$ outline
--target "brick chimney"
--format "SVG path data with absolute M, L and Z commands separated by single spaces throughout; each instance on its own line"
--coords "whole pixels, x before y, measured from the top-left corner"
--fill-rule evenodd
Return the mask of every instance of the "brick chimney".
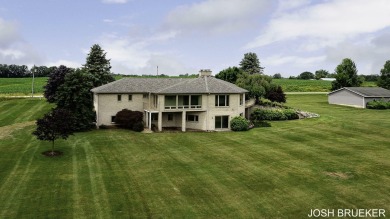
M 209 69 L 201 69 L 199 72 L 199 77 L 207 76 L 211 76 L 212 75 L 212 71 Z

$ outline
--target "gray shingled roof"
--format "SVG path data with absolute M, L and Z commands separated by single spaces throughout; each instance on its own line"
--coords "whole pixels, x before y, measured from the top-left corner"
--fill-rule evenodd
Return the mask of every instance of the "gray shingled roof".
M 364 97 L 390 97 L 390 90 L 378 87 L 345 87 L 340 89 L 339 89 L 330 93 L 329 94 L 329 95 L 344 89 L 352 92 Z
M 200 93 L 198 94 L 207 93 L 244 93 L 248 91 L 228 82 L 212 77 L 201 77 L 197 78 L 189 78 L 191 79 L 183 78 L 127 78 L 121 79 L 99 87 L 90 90 L 95 93 L 146 93 L 171 94 Z

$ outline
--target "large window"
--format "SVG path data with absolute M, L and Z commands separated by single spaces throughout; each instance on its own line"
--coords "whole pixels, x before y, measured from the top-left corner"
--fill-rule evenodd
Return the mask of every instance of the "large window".
M 240 95 L 240 106 L 244 105 L 243 104 L 243 101 L 244 97 L 243 99 L 244 94 L 240 94 L 239 97 Z
M 216 116 L 215 119 L 215 128 L 217 129 L 228 128 L 229 120 L 229 116 Z
M 122 95 L 117 95 L 117 101 L 121 101 L 122 99 Z
M 199 116 L 197 115 L 187 115 L 186 117 L 186 121 L 197 122 L 199 121 Z
M 229 95 L 216 95 L 215 98 L 215 106 L 216 106 L 220 107 L 229 106 Z
M 173 121 L 173 114 L 171 113 L 167 115 L 168 117 L 168 121 Z
M 128 101 L 132 101 L 132 95 L 128 95 Z

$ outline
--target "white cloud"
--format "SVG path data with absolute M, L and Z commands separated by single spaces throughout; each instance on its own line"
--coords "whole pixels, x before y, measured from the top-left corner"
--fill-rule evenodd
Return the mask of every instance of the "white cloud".
M 265 46 L 279 41 L 283 41 L 299 39 L 311 40 L 317 42 L 321 42 L 323 47 L 336 44 L 343 41 L 357 36 L 361 34 L 372 33 L 384 29 L 390 25 L 390 3 L 386 0 L 377 0 L 373 1 L 359 0 L 330 0 L 321 3 L 303 7 L 289 13 L 287 12 L 273 18 L 261 35 L 251 42 L 246 45 L 246 48 L 253 48 Z
M 116 73 L 127 74 L 155 74 L 157 66 L 159 66 L 160 74 L 169 74 L 169 75 L 186 73 L 190 69 L 185 68 L 183 64 L 174 58 L 169 51 L 158 51 L 152 50 L 153 46 L 169 40 L 176 36 L 176 32 L 162 32 L 149 37 L 139 38 L 123 37 L 116 34 L 104 34 L 99 40 L 102 47 L 107 53 L 107 58 L 111 59 L 112 71 Z
M 4 47 L 16 41 L 20 38 L 18 32 L 17 28 L 17 24 L 14 22 L 7 21 L 1 18 L 0 19 L 0 47 Z
M 15 64 L 28 65 L 32 65 L 36 63 L 40 63 L 42 60 L 41 55 L 28 43 L 23 40 L 18 30 L 18 26 L 16 22 L 7 21 L 1 18 L 0 19 L 0 59 L 2 64 Z
M 196 31 L 206 31 L 207 33 L 226 32 L 236 31 L 248 26 L 250 24 L 248 20 L 251 17 L 258 15 L 267 10 L 269 2 L 265 0 L 247 0 L 244 2 L 240 0 L 207 0 L 199 3 L 195 3 L 190 5 L 183 5 L 176 8 L 168 14 L 165 21 L 165 25 L 169 28 L 178 30 L 191 32 Z
M 54 62 L 48 62 L 44 64 L 47 66 L 58 66 L 63 65 L 70 68 L 79 68 L 83 66 L 79 63 L 74 61 L 66 60 L 58 60 Z
M 128 0 L 102 0 L 103 3 L 110 4 L 123 4 L 128 2 Z

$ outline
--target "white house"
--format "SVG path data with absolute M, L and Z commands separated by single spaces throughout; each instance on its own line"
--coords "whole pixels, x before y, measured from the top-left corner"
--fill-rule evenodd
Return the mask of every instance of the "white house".
M 379 100 L 383 99 L 386 100 L 390 100 L 390 90 L 378 87 L 346 87 L 339 89 L 329 93 L 328 96 L 328 100 L 329 104 L 333 104 L 344 105 L 362 108 L 366 108 L 367 103 L 374 100 Z
M 124 109 L 144 112 L 144 124 L 150 129 L 152 124 L 156 125 L 159 131 L 166 127 L 179 127 L 183 132 L 187 129 L 210 130 L 225 130 L 230 129 L 230 120 L 236 116 L 245 116 L 245 93 L 248 91 L 228 82 L 213 77 L 210 70 L 201 70 L 198 78 L 126 78 L 92 89 L 94 96 L 94 105 L 97 116 L 97 126 L 104 125 L 113 125 L 116 113 Z

